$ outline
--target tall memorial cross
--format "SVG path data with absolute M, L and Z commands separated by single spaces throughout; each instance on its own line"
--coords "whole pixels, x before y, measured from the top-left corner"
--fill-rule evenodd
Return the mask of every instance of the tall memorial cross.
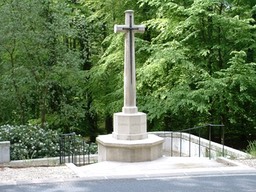
M 147 118 L 145 113 L 139 112 L 136 106 L 136 89 L 135 66 L 135 53 L 134 34 L 137 32 L 145 32 L 145 25 L 134 25 L 133 10 L 125 11 L 125 25 L 115 25 L 114 30 L 116 32 L 125 32 L 125 40 L 124 85 L 124 105 L 121 112 L 114 113 L 113 118 L 113 130 L 112 134 L 97 136 L 98 150 L 98 161 L 109 161 L 132 162 L 152 161 L 161 157 L 162 153 L 163 138 L 161 138 L 155 135 L 147 133 Z
M 135 50 L 134 35 L 137 31 L 137 33 L 142 33 L 146 30 L 144 25 L 135 25 L 134 23 L 134 19 L 133 10 L 128 10 L 126 11 L 125 12 L 125 25 L 115 25 L 114 27 L 114 31 L 115 33 L 120 32 L 124 32 L 125 34 L 125 44 L 124 65 L 124 105 L 122 111 L 125 113 L 137 113 L 138 111 L 136 105 L 136 85 L 135 58 Z

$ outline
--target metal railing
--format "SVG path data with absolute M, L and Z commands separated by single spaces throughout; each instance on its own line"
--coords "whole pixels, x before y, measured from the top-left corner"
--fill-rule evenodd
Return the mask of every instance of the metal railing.
M 188 154 L 185 155 L 191 157 L 191 146 L 194 141 L 192 143 L 192 136 L 194 139 L 195 135 L 198 137 L 197 143 L 198 147 L 198 156 L 201 157 L 202 155 L 201 148 L 202 150 L 202 140 L 208 139 L 208 146 L 203 145 L 205 146 L 208 151 L 208 156 L 210 160 L 212 157 L 212 146 L 213 138 L 215 139 L 214 142 L 219 142 L 222 146 L 221 152 L 221 156 L 225 156 L 224 143 L 225 145 L 225 130 L 224 125 L 220 124 L 208 124 L 206 125 L 190 128 L 177 131 L 173 131 L 168 133 L 168 137 L 171 137 L 171 156 L 181 156 L 179 157 L 185 156 L 182 149 L 183 149 L 184 142 L 183 141 L 185 133 L 187 137 L 188 134 Z M 174 150 L 174 138 L 179 138 L 179 150 L 178 152 Z M 220 128 L 219 136 L 217 137 L 213 137 L 217 135 L 213 134 L 214 129 L 217 129 L 215 128 Z M 214 138 L 220 138 L 220 141 L 218 141 Z M 167 137 L 165 134 L 161 136 L 163 137 Z M 204 135 L 204 138 L 201 136 Z
M 78 166 L 89 164 L 90 164 L 91 145 L 84 140 L 81 136 L 77 135 L 74 133 L 67 133 L 69 134 L 64 134 L 60 135 L 60 156 L 59 154 L 60 160 L 60 164 L 69 163 L 73 163 Z

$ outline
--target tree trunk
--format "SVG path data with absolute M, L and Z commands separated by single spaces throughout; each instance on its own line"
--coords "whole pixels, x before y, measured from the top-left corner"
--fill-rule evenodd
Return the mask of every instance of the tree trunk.
M 113 132 L 113 119 L 111 115 L 107 115 L 105 118 L 105 128 L 108 134 Z

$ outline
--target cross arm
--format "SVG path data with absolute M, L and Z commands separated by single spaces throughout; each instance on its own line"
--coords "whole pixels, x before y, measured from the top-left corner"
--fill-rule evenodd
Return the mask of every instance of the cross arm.
M 134 27 L 133 27 L 137 33 L 144 33 L 146 27 L 144 26 L 146 25 L 134 25 Z
M 114 31 L 115 33 L 120 32 L 126 32 L 130 30 L 131 31 L 133 31 L 139 33 L 143 33 L 145 30 L 145 25 L 135 25 L 131 27 L 132 26 L 124 25 L 115 25 L 114 27 Z
M 114 31 L 115 33 L 120 32 L 127 32 L 127 28 L 130 26 L 122 25 L 115 25 L 114 27 Z

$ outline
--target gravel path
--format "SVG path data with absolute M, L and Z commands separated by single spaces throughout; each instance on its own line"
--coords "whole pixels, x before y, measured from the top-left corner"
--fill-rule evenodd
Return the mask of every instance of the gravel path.
M 70 179 L 78 177 L 73 172 L 73 171 L 67 167 L 65 166 L 57 166 L 55 167 L 39 167 L 19 168 L 10 168 L 4 167 L 6 168 L 0 168 L 0 183 L 10 182 L 15 181 L 23 181 L 42 180 L 62 179 Z
M 248 166 L 256 168 L 256 158 L 252 159 L 248 159 L 240 160 L 235 160 L 235 161 L 243 164 Z
M 12 182 L 21 181 L 26 181 L 45 180 L 52 180 L 56 179 L 56 180 L 77 178 L 78 176 L 70 169 L 66 166 L 57 166 L 55 167 L 38 167 L 20 168 L 16 168 L 0 167 L 0 183 Z M 235 161 L 246 165 L 252 167 L 256 168 L 256 157 L 255 159 L 237 160 L 235 160 Z

